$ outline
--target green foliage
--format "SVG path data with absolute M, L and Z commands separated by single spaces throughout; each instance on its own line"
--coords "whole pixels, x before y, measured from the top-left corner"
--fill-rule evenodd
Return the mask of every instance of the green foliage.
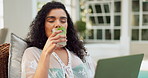
M 75 25 L 78 32 L 82 33 L 85 32 L 86 28 L 86 22 L 80 21 L 76 21 Z

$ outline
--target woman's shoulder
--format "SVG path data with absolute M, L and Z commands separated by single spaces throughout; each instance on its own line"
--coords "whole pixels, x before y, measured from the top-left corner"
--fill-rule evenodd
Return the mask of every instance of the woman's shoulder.
M 24 55 L 31 55 L 34 54 L 32 55 L 40 54 L 41 53 L 41 49 L 40 49 L 36 47 L 29 47 L 24 51 Z
M 39 51 L 42 50 L 36 47 L 29 47 L 24 51 Z
M 30 66 L 34 65 L 32 66 L 36 65 L 39 59 L 40 55 L 39 50 L 38 52 L 39 49 L 35 47 L 28 47 L 24 52 L 24 53 L 22 57 L 22 65 Z M 30 64 L 32 65 L 27 65 Z
M 25 50 L 33 50 L 38 49 L 40 48 L 34 47 L 29 47 Z

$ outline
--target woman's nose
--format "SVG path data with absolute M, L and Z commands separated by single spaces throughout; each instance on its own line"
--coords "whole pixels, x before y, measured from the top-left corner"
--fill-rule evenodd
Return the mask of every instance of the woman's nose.
M 55 28 L 60 28 L 61 26 L 60 25 L 56 25 Z
M 57 20 L 55 23 L 55 28 L 59 28 L 61 25 L 60 26 L 60 21 Z

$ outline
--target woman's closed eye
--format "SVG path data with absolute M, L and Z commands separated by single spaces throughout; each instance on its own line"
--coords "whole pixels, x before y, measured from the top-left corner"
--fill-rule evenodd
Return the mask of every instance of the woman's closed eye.
M 53 23 L 55 21 L 49 21 L 47 22 Z
M 66 23 L 66 20 L 61 20 L 61 23 Z
M 66 23 L 67 21 L 67 17 L 60 17 L 61 24 L 62 23 Z
M 51 20 L 47 22 L 52 23 L 56 22 L 53 20 L 54 21 Z M 66 23 L 66 21 L 64 20 L 59 21 L 62 23 Z
M 47 22 L 52 23 L 56 20 L 52 18 L 53 19 L 47 19 Z

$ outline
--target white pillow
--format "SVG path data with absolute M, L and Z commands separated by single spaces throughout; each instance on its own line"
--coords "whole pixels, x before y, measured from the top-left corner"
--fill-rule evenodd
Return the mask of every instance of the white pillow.
M 21 78 L 21 63 L 22 57 L 24 52 L 27 47 L 27 44 L 24 40 L 12 33 L 11 32 L 11 36 L 10 49 L 9 54 L 8 69 L 8 78 Z

